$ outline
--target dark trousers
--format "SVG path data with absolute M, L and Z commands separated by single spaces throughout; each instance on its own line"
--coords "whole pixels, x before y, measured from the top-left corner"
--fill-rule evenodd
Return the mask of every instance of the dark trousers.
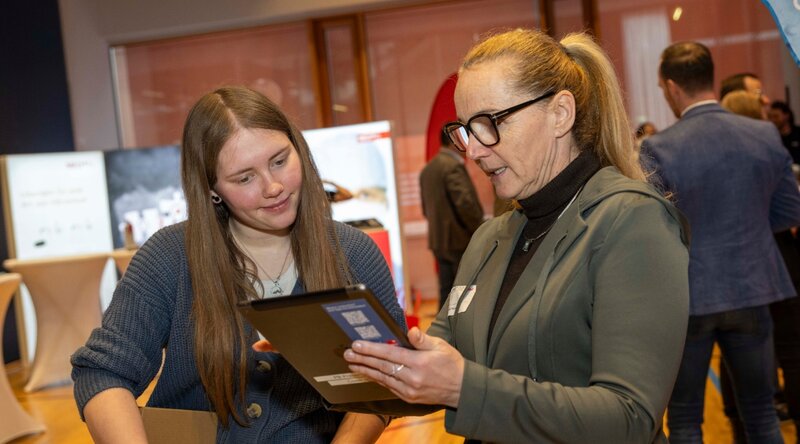
M 790 418 L 799 426 L 800 416 L 800 297 L 795 297 L 774 303 L 770 307 L 774 325 L 774 339 L 777 361 L 783 370 L 784 382 L 784 396 L 787 404 Z M 800 243 L 790 231 L 785 231 L 774 234 L 775 240 L 794 285 L 795 290 L 800 294 Z
M 439 292 L 439 308 L 443 307 L 452 288 L 460 260 L 451 260 L 436 256 L 438 268 Z
M 690 316 L 685 348 L 678 376 L 669 403 L 667 414 L 670 443 L 693 443 L 702 444 L 702 422 L 706 380 L 714 342 L 719 344 L 734 386 L 735 397 L 749 442 L 769 444 L 784 443 L 773 404 L 775 367 L 772 336 L 773 326 L 767 305 L 701 316 Z
M 788 408 L 789 415 L 795 422 L 800 421 L 800 297 L 795 297 L 771 304 L 770 308 L 774 326 L 774 341 L 777 360 L 783 371 L 784 381 L 784 395 Z
M 783 395 L 788 408 L 789 416 L 796 424 L 800 425 L 800 297 L 795 297 L 774 303 L 769 305 L 774 327 L 774 345 L 777 361 L 783 371 L 784 377 Z M 734 393 L 729 374 L 721 370 L 720 377 L 720 383 L 725 415 L 730 419 L 734 434 L 734 444 L 744 444 L 748 442 L 744 436 L 744 432 L 735 401 Z
M 795 297 L 770 304 L 770 312 L 772 316 L 774 328 L 773 338 L 775 351 L 778 364 L 783 369 L 784 381 L 783 395 L 788 408 L 790 418 L 800 427 L 800 297 Z M 789 230 L 774 234 L 775 240 L 794 285 L 796 291 L 800 292 L 800 246 L 797 240 Z M 738 420 L 738 411 L 735 403 L 730 380 L 726 372 L 721 372 L 720 377 L 721 389 L 726 417 L 730 418 L 734 432 L 734 436 L 736 444 L 744 444 L 743 428 Z

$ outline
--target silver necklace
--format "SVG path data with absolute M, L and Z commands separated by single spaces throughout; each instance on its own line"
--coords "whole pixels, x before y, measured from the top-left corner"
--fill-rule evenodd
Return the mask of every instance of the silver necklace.
M 284 291 L 279 282 L 284 272 L 291 250 L 291 244 L 288 248 L 281 267 L 279 273 L 276 278 L 272 278 L 270 275 L 256 259 L 250 250 L 242 243 L 237 240 L 237 243 L 241 246 L 254 262 L 258 270 L 260 270 L 273 284 L 273 288 L 271 292 L 272 296 L 280 296 L 284 294 Z
M 546 228 L 543 232 L 536 236 L 532 238 L 527 238 L 525 235 L 525 241 L 523 245 L 522 250 L 524 253 L 527 253 L 533 243 L 534 242 L 542 237 L 552 228 L 555 223 L 554 221 L 550 226 Z
M 561 212 L 554 222 L 541 233 L 533 238 L 529 238 L 523 234 L 525 241 L 521 250 L 525 253 L 527 253 L 534 242 L 541 238 L 550 231 L 550 230 L 555 224 L 571 205 L 574 201 L 582 189 L 582 186 L 576 193 L 566 206 Z

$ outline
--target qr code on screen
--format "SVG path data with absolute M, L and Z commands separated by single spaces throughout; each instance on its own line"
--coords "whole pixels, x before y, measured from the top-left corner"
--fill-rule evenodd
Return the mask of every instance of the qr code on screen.
M 361 338 L 367 340 L 371 339 L 380 338 L 381 334 L 373 325 L 369 325 L 365 326 L 355 327 L 356 332 L 359 334 Z
M 360 310 L 355 310 L 357 311 L 342 312 L 342 315 L 345 319 L 350 325 L 359 325 L 369 323 L 369 320 L 365 314 Z

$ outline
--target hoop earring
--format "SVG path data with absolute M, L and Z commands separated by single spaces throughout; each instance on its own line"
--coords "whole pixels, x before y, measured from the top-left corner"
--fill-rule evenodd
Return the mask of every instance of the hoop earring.
M 219 195 L 215 194 L 211 194 L 211 200 L 214 205 L 219 205 L 222 203 L 222 199 Z

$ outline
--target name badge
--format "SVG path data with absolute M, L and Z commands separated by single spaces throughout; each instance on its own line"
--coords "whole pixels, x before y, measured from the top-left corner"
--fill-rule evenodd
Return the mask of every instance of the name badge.
M 465 291 L 466 286 L 454 286 L 449 293 L 448 302 L 448 316 L 454 316 L 456 313 L 456 306 L 458 303 L 460 297 L 461 301 L 458 309 L 458 313 L 463 313 L 469 308 L 477 289 L 477 285 L 472 285 Z M 464 293 L 462 298 L 462 292 Z

